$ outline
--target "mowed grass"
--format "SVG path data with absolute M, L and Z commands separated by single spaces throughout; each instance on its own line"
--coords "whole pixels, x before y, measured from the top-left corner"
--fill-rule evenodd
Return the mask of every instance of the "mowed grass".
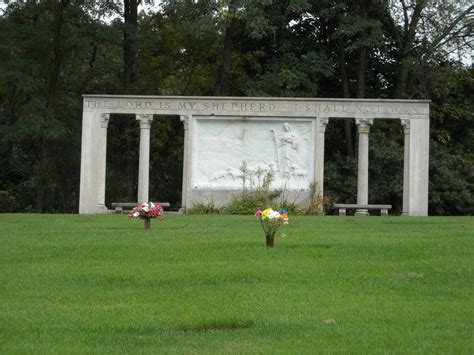
M 392 353 L 474 353 L 473 261 L 474 218 L 330 217 L 291 216 L 286 238 L 277 237 L 274 250 L 266 250 L 263 232 L 252 216 L 169 216 L 161 223 L 153 223 L 151 231 L 143 231 L 143 222 L 116 215 L 89 216 L 69 215 L 0 215 L 0 353 L 172 353 L 195 352 L 312 353 L 317 352 Z

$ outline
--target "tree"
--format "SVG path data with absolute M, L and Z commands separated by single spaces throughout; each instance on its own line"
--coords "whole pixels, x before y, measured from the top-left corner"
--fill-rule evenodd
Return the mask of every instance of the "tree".
M 428 61 L 436 51 L 459 42 L 460 39 L 465 40 L 465 47 L 472 49 L 472 38 L 471 34 L 472 28 L 469 19 L 474 13 L 474 6 L 462 1 L 411 0 L 407 4 L 405 0 L 396 1 L 392 4 L 385 0 L 385 14 L 383 19 L 387 32 L 392 38 L 397 49 L 397 60 L 399 67 L 396 74 L 397 82 L 395 90 L 395 98 L 407 98 L 408 77 L 418 63 Z
M 223 96 L 228 96 L 230 93 L 230 73 L 233 49 L 234 49 L 234 38 L 236 37 L 238 29 L 237 22 L 237 7 L 236 0 L 229 0 L 228 10 L 225 15 L 224 51 L 223 60 L 222 72 L 220 82 L 220 88 L 219 93 Z
M 374 49 L 380 47 L 383 43 L 383 35 L 379 18 L 379 7 L 370 0 L 348 1 L 331 1 L 313 9 L 315 17 L 319 14 L 321 24 L 326 30 L 326 40 L 329 44 L 339 71 L 341 85 L 338 96 L 346 98 L 353 97 L 364 98 L 367 93 L 367 74 L 373 70 L 368 66 L 375 60 Z M 346 148 L 346 154 L 350 157 L 355 158 L 353 120 L 346 119 L 344 125 Z M 358 64 L 350 66 L 356 70 L 347 67 L 349 62 Z M 374 94 L 370 91 L 369 96 Z
M 112 69 L 102 55 L 109 44 L 106 40 L 107 28 L 92 18 L 84 8 L 65 1 L 54 3 L 19 3 L 11 4 L 0 19 L 1 32 L 6 34 L 0 45 L 0 128 L 3 134 L 0 139 L 0 149 L 6 169 L 0 173 L 0 190 L 7 190 L 23 210 L 52 211 L 56 210 L 71 211 L 77 208 L 79 175 L 81 94 L 85 91 L 94 92 L 102 76 L 107 77 Z

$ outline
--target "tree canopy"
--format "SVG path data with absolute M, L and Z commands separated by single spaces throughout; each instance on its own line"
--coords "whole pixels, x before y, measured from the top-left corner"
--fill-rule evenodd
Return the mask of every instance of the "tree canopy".
M 472 25 L 474 6 L 466 0 L 207 0 L 156 1 L 144 12 L 142 0 L 100 1 L 44 1 L 10 2 L 0 17 L 0 211 L 75 212 L 78 208 L 80 162 L 82 94 L 107 94 L 383 98 L 431 99 L 430 186 L 430 214 L 473 214 L 474 166 L 473 68 L 467 64 L 473 46 Z M 397 122 L 379 121 L 370 133 L 370 173 L 369 198 L 371 202 L 390 203 L 400 212 L 403 169 L 403 136 L 401 127 Z M 183 141 L 183 126 L 174 116 L 154 120 L 152 132 L 151 196 L 159 200 L 169 200 L 177 207 L 180 201 Z M 107 202 L 136 198 L 138 143 L 138 124 L 128 116 L 115 116 L 110 122 L 107 173 Z M 354 202 L 356 191 L 355 129 L 352 120 L 335 120 L 329 124 L 326 137 L 326 193 L 338 202 Z

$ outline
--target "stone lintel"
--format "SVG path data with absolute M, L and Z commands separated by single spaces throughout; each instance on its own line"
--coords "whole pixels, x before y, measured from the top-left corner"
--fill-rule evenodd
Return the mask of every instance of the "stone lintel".
M 84 110 L 100 111 L 112 113 L 137 114 L 137 113 L 171 115 L 213 115 L 258 117 L 262 116 L 279 117 L 305 117 L 352 118 L 359 117 L 397 119 L 404 117 L 412 119 L 429 119 L 429 101 L 421 100 L 394 100 L 372 99 L 329 99 L 307 98 L 271 98 L 241 97 L 201 97 L 137 96 L 103 95 L 84 95 Z

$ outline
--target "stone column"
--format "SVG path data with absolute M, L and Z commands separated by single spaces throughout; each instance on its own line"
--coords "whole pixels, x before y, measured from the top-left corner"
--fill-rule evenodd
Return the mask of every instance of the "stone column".
M 80 189 L 79 208 L 79 214 L 90 214 L 99 213 L 99 205 L 100 185 L 101 175 L 99 175 L 104 159 L 102 160 L 100 147 L 104 147 L 104 134 L 105 130 L 101 128 L 101 111 L 89 109 L 85 107 L 83 111 L 82 130 L 81 155 Z
M 325 135 L 326 127 L 329 121 L 328 117 L 318 117 L 316 123 L 317 123 L 316 132 L 316 139 L 315 146 L 316 144 L 315 159 L 315 181 L 317 184 L 317 192 L 323 197 L 324 183 L 324 164 L 325 142 Z
M 188 140 L 189 140 L 188 135 L 189 120 L 190 116 L 182 115 L 179 119 L 183 122 L 184 130 L 184 136 L 183 159 L 183 167 L 182 190 L 182 201 L 180 211 L 185 213 L 187 206 L 187 200 L 188 178 Z
M 412 119 L 410 123 L 409 165 L 408 172 L 409 176 L 408 181 L 408 216 L 428 216 L 429 166 L 429 139 L 430 127 L 429 114 L 424 118 Z
M 406 217 L 409 213 L 409 180 L 410 172 L 409 174 L 410 158 L 410 119 L 401 119 L 401 124 L 403 128 L 404 134 L 404 151 L 403 184 L 403 202 L 402 215 Z
M 99 179 L 98 196 L 98 208 L 99 212 L 107 212 L 107 208 L 105 205 L 106 174 L 106 163 L 107 141 L 107 130 L 110 117 L 110 114 L 106 113 L 101 114 L 100 130 L 101 140 L 102 140 L 101 144 L 98 148 L 97 153 L 100 157 L 99 158 L 98 175 Z
M 368 182 L 369 146 L 369 135 L 370 127 L 373 123 L 373 119 L 365 118 L 356 118 L 356 123 L 358 127 L 358 168 L 357 191 L 357 204 L 368 204 Z M 368 215 L 368 209 L 357 209 L 355 215 Z
M 142 203 L 149 202 L 149 168 L 150 146 L 150 133 L 151 123 L 153 119 L 153 114 L 137 114 L 136 118 L 140 123 L 140 141 L 139 162 L 138 185 L 138 203 Z

